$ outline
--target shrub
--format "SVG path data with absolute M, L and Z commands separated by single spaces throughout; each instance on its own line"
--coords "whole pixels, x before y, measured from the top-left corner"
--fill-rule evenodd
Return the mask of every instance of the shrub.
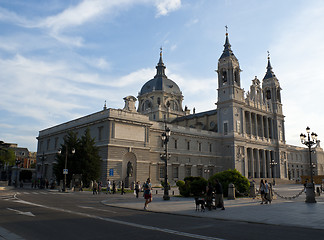
M 224 197 L 228 195 L 228 186 L 231 182 L 232 183 L 234 184 L 237 191 L 241 193 L 245 193 L 249 190 L 250 184 L 247 178 L 243 176 L 240 172 L 235 169 L 230 169 L 216 174 L 211 177 L 210 177 L 209 181 L 211 181 L 215 186 L 215 179 L 218 179 L 221 184 L 223 188 Z
M 186 181 L 177 181 L 177 183 L 176 183 L 179 188 L 179 191 L 181 195 L 186 197 L 193 196 L 200 196 L 204 194 L 207 184 L 207 180 L 201 177 L 186 177 L 184 180 Z

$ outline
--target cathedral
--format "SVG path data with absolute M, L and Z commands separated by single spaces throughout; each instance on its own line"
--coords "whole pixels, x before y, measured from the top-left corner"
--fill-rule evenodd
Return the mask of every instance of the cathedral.
M 80 118 L 39 131 L 37 153 L 38 164 L 37 172 L 49 179 L 55 179 L 53 172 L 53 166 L 58 148 L 64 143 L 63 139 L 69 130 L 76 132 L 81 136 L 88 127 L 100 150 L 100 154 L 102 161 L 100 181 L 110 180 L 132 182 L 139 181 L 143 182 L 150 176 L 153 185 L 159 185 L 164 178 L 165 170 L 165 162 L 163 158 L 165 147 L 162 136 L 166 128 L 170 129 L 170 135 L 167 147 L 169 156 L 167 167 L 168 179 L 171 185 L 189 176 L 200 176 L 207 179 L 215 173 L 229 169 L 236 169 L 247 178 L 274 178 L 300 180 L 301 175 L 309 175 L 311 170 L 316 175 L 324 175 L 324 154 L 322 148 L 318 144 L 312 152 L 313 169 L 310 169 L 308 149 L 286 144 L 285 135 L 285 119 L 281 97 L 281 89 L 279 81 L 272 68 L 269 55 L 267 61 L 265 74 L 261 82 L 256 76 L 252 81 L 249 91 L 245 92 L 241 85 L 241 71 L 239 63 L 231 48 L 228 33 L 226 33 L 224 48 L 218 61 L 215 79 L 218 83 L 216 108 L 205 112 L 192 112 L 186 107 L 182 106 L 183 96 L 179 86 L 165 75 L 166 66 L 163 61 L 161 49 L 158 63 L 156 67 L 156 75 L 142 86 L 137 97 L 129 96 L 124 98 L 124 109 L 115 109 L 104 106 L 103 110 Z

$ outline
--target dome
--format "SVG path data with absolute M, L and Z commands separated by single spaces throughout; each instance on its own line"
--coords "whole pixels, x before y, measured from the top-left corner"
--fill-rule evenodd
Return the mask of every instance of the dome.
M 156 91 L 161 91 L 172 94 L 176 95 L 180 95 L 182 94 L 178 85 L 173 81 L 167 78 L 165 74 L 165 68 L 164 64 L 162 60 L 162 50 L 160 53 L 160 57 L 158 65 L 156 66 L 157 72 L 154 78 L 145 83 L 141 89 L 139 96 Z
M 156 76 L 156 77 L 152 79 L 145 83 L 141 89 L 140 94 L 138 95 L 143 95 L 147 93 L 150 93 L 156 91 L 161 91 L 177 95 L 181 95 L 182 94 L 179 87 L 178 86 L 175 82 L 171 80 L 166 77 Z

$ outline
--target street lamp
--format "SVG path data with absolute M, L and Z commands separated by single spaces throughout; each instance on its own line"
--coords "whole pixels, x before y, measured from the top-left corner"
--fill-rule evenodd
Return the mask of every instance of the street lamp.
M 21 162 L 22 161 L 17 158 L 15 161 L 16 167 L 16 177 L 15 186 L 17 189 L 18 184 L 17 186 L 18 180 L 18 166 Z
M 317 134 L 313 132 L 310 135 L 310 128 L 308 127 L 306 128 L 307 136 L 301 132 L 300 137 L 301 143 L 307 146 L 309 151 L 309 158 L 311 182 L 306 184 L 306 202 L 309 203 L 316 203 L 315 196 L 315 192 L 313 180 L 313 166 L 311 158 L 312 146 L 315 145 L 317 146 L 318 141 L 317 138 Z
M 162 137 L 162 141 L 165 147 L 164 150 L 164 154 L 161 154 L 161 159 L 165 161 L 164 179 L 164 193 L 163 198 L 164 200 L 168 200 L 170 199 L 169 194 L 168 178 L 167 169 L 167 163 L 170 156 L 168 153 L 168 144 L 171 133 L 171 131 L 165 124 L 165 130 L 162 134 L 161 139 Z
M 63 186 L 63 192 L 67 191 L 66 190 L 66 175 L 68 174 L 67 163 L 68 152 L 68 148 L 66 145 L 65 152 L 65 166 L 63 170 L 64 179 Z M 73 154 L 75 153 L 75 149 L 73 147 L 71 153 Z M 62 150 L 60 149 L 59 148 L 58 154 L 61 154 Z
M 270 165 L 272 172 L 272 178 L 275 178 L 274 169 L 274 167 L 279 163 L 275 162 L 276 161 L 272 159 L 269 164 L 270 164 Z

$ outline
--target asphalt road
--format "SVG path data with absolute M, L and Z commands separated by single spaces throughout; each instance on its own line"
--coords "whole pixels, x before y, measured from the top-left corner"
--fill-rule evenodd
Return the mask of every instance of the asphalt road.
M 311 240 L 324 239 L 324 231 L 312 229 L 237 222 L 233 221 L 225 221 L 214 219 L 183 216 L 140 211 L 105 206 L 99 202 L 108 198 L 110 202 L 135 200 L 131 193 L 125 196 L 100 194 L 101 195 L 93 195 L 89 192 L 77 193 L 65 193 L 51 192 L 44 190 L 34 190 L 18 189 L 16 191 L 1 193 L 0 198 L 0 239 L 29 239 L 33 240 L 44 239 L 115 239 L 151 239 L 220 239 L 228 240 L 235 239 L 246 239 L 250 240 L 257 239 L 295 239 L 293 240 L 312 238 Z

